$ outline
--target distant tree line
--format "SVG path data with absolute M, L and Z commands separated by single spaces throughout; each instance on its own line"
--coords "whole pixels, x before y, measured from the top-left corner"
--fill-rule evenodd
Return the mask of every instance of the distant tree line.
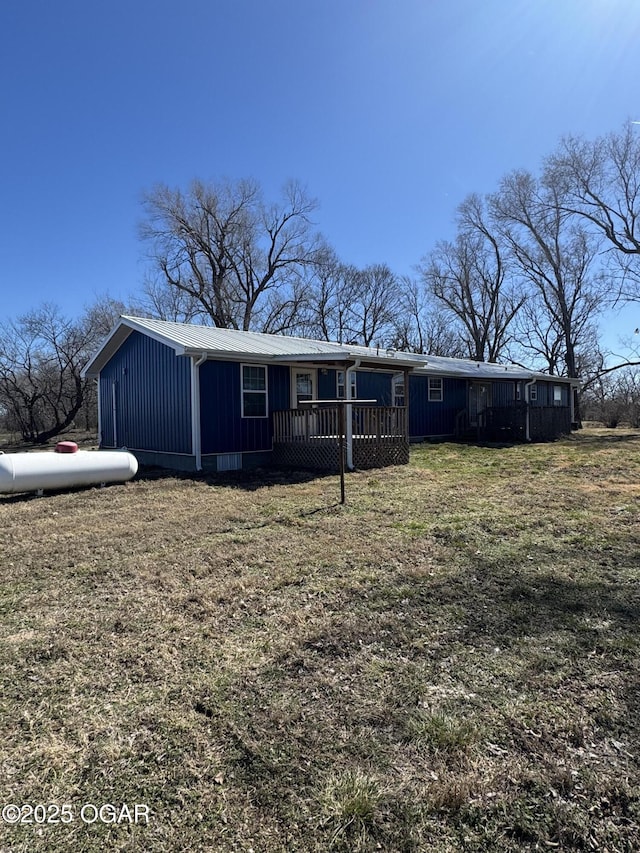
M 95 386 L 81 379 L 81 367 L 123 310 L 162 319 L 400 349 L 490 362 L 513 361 L 553 374 L 583 379 L 585 412 L 634 420 L 638 411 L 638 347 L 629 342 L 627 358 L 607 368 L 597 326 L 605 310 L 640 300 L 640 133 L 631 125 L 594 140 L 568 136 L 543 163 L 538 173 L 519 170 L 504 175 L 493 194 L 471 194 L 457 207 L 454 237 L 437 242 L 416 265 L 414 276 L 398 277 L 383 261 L 358 268 L 341 260 L 316 229 L 313 220 L 318 204 L 298 182 L 288 182 L 278 199 L 267 201 L 257 181 L 194 182 L 184 190 L 159 184 L 145 195 L 140 233 L 150 264 L 141 293 L 129 307 L 104 297 L 75 319 L 64 318 L 55 306 L 44 306 L 0 328 L 0 412 L 6 428 L 33 442 L 43 442 L 82 420 L 89 426 L 95 422 Z

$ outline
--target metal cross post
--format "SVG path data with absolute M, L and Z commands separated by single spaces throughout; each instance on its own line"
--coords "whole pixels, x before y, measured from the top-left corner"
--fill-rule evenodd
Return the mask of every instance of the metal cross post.
M 346 501 L 345 492 L 345 470 L 346 430 L 345 407 L 354 403 L 361 404 L 375 404 L 378 400 L 350 399 L 336 399 L 334 400 L 310 400 L 300 401 L 300 405 L 316 405 L 320 404 L 337 406 L 338 415 L 337 443 L 339 464 L 340 484 L 340 504 L 344 505 Z M 350 429 L 354 429 L 351 423 Z

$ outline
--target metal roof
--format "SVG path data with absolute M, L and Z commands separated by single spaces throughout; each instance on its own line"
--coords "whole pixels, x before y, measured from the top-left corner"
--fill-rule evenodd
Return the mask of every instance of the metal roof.
M 315 362 L 360 360 L 387 370 L 410 369 L 416 374 L 485 379 L 560 379 L 511 364 L 501 365 L 462 359 L 416 354 L 376 347 L 366 347 L 285 336 L 218 328 L 209 326 L 178 323 L 124 315 L 83 370 L 84 376 L 98 376 L 101 369 L 133 331 L 139 331 L 174 349 L 177 355 L 205 354 L 209 358 L 217 359 L 229 357 L 270 361 L 311 361 Z

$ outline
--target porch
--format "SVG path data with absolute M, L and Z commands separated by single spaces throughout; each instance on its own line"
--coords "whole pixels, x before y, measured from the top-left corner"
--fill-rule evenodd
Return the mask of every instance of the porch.
M 510 441 L 517 442 L 550 440 L 571 432 L 571 413 L 568 407 L 532 405 L 520 402 L 515 402 L 507 406 L 489 406 L 476 413 L 476 423 L 471 425 L 468 410 L 461 410 L 456 417 L 456 438 L 492 442 Z
M 346 450 L 348 466 L 350 460 L 354 468 L 365 469 L 409 463 L 409 446 L 406 407 L 359 405 L 355 402 L 341 405 L 322 404 L 317 406 L 273 412 L 273 462 L 277 465 L 335 471 L 340 470 L 340 452 Z

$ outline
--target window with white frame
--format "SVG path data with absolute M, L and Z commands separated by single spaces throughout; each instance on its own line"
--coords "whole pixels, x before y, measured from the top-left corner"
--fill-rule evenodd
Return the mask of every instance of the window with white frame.
M 538 395 L 537 386 L 538 385 L 534 384 L 530 386 L 529 391 L 529 400 L 532 401 L 537 401 Z
M 563 401 L 562 386 L 558 385 L 553 385 L 553 402 L 554 406 L 561 406 Z
M 345 382 L 345 371 L 339 369 L 336 373 L 336 399 L 345 399 L 346 395 Z M 357 395 L 357 380 L 355 371 L 351 371 L 350 375 L 351 399 L 356 399 Z
M 392 398 L 394 406 L 403 407 L 405 406 L 405 379 L 404 374 L 399 374 L 392 377 Z
M 242 418 L 262 418 L 267 417 L 268 409 L 267 367 L 259 365 L 241 365 L 242 396 Z
M 443 378 L 437 378 L 429 377 L 428 384 L 428 402 L 443 402 Z

